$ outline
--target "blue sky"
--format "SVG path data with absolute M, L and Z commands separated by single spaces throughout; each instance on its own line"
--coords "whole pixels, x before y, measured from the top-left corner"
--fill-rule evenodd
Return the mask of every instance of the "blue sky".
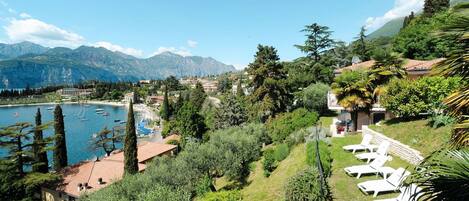
M 408 14 L 412 10 L 419 10 L 423 4 L 423 0 L 306 0 L 302 1 L 258 0 L 215 0 L 171 1 L 141 0 L 137 1 L 85 0 L 74 1 L 48 0 L 35 1 L 31 0 L 0 0 L 0 25 L 0 42 L 12 43 L 28 40 L 48 47 L 63 46 L 74 48 L 80 45 L 100 46 L 115 51 L 120 51 L 139 57 L 145 58 L 164 51 L 171 51 L 183 55 L 209 56 L 226 63 L 235 65 L 239 68 L 252 61 L 257 44 L 271 45 L 277 48 L 282 60 L 290 60 L 303 55 L 293 45 L 302 43 L 305 38 L 299 31 L 306 25 L 314 22 L 331 27 L 334 39 L 350 42 L 356 35 L 361 26 L 365 25 L 371 30 L 375 29 L 391 19 Z

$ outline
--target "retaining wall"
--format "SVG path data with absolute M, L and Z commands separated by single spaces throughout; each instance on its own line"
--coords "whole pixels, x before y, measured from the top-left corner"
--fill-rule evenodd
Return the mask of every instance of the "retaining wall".
M 382 134 L 371 129 L 367 126 L 363 126 L 362 129 L 362 134 L 369 134 L 373 136 L 372 141 L 372 143 L 380 145 L 379 144 L 384 140 L 386 140 L 390 142 L 389 153 L 399 157 L 404 160 L 414 165 L 416 165 L 420 163 L 424 158 L 422 156 L 420 152 L 398 141 L 388 137 Z

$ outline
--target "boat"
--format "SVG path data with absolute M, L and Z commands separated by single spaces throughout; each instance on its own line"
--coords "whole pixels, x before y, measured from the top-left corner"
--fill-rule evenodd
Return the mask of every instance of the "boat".
M 94 110 L 97 112 L 102 111 L 104 111 L 104 109 L 100 108 L 98 108 Z
M 124 124 L 128 122 L 125 121 L 121 121 L 120 124 Z
M 86 104 L 87 105 L 83 105 L 86 107 L 90 107 L 90 105 Z
M 120 122 L 122 120 L 118 119 L 115 119 L 114 122 Z
M 103 114 L 105 112 L 103 111 L 97 111 L 96 114 Z
M 14 117 L 19 117 L 19 113 L 17 112 L 15 112 L 14 115 Z
M 107 112 L 103 112 L 103 114 L 101 115 L 105 116 L 109 116 L 109 113 Z
M 53 110 L 55 108 L 53 107 L 48 107 L 47 110 Z

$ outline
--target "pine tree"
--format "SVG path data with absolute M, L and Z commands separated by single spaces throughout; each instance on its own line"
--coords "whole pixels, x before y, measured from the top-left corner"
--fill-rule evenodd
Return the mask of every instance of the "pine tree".
M 67 166 L 68 162 L 67 155 L 66 138 L 64 125 L 62 109 L 60 105 L 56 105 L 54 112 L 54 123 L 55 137 L 54 158 L 54 168 L 57 172 L 58 171 Z
M 20 177 L 23 177 L 25 174 L 23 167 L 29 162 L 27 157 L 25 155 L 29 154 L 28 148 L 32 145 L 27 141 L 30 137 L 31 131 L 27 131 L 31 126 L 31 124 L 26 122 L 21 122 L 10 126 L 5 127 L 0 130 L 0 147 L 7 149 L 9 154 L 5 158 L 10 161 L 13 161 L 16 170 L 16 174 Z
M 165 87 L 164 96 L 163 104 L 160 113 L 162 119 L 168 121 L 170 117 L 172 112 L 170 106 L 168 98 L 168 91 L 167 87 Z
M 448 9 L 450 5 L 450 0 L 425 0 L 423 12 L 424 16 L 430 17 L 434 15 L 434 14 L 444 10 Z
M 302 32 L 308 33 L 305 35 L 307 39 L 304 43 L 304 45 L 294 45 L 303 52 L 307 53 L 309 57 L 313 59 L 317 63 L 321 57 L 321 53 L 322 53 L 328 50 L 333 46 L 334 42 L 330 37 L 332 33 L 327 26 L 322 26 L 316 23 L 310 25 L 306 25 Z
M 48 171 L 48 162 L 47 153 L 45 149 L 46 144 L 43 137 L 43 132 L 41 128 L 42 124 L 40 108 L 38 108 L 37 111 L 35 118 L 36 128 L 34 131 L 34 139 L 32 149 L 34 157 L 34 163 L 32 167 L 33 171 L 36 172 L 47 173 Z
M 285 111 L 290 104 L 292 94 L 288 93 L 286 80 L 287 76 L 285 70 L 279 60 L 276 49 L 271 46 L 267 46 L 259 45 L 254 61 L 250 63 L 247 71 L 252 77 L 250 84 L 254 91 L 248 98 L 251 108 L 250 107 L 251 117 L 257 118 L 263 122 L 268 118 L 274 116 L 278 113 Z
M 135 126 L 135 120 L 132 101 L 130 101 L 126 127 L 126 132 L 124 142 L 124 168 L 125 174 L 134 174 L 138 173 L 138 168 L 137 147 L 137 138 Z
M 358 35 L 356 43 L 353 50 L 353 53 L 359 56 L 362 61 L 368 61 L 370 58 L 370 52 L 368 47 L 367 46 L 366 35 L 366 31 L 365 27 L 361 27 L 361 29 L 359 35 Z

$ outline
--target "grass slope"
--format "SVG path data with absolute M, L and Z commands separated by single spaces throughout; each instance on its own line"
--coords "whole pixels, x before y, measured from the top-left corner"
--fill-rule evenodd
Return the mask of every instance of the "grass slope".
M 254 200 L 259 201 L 266 200 L 283 200 L 284 196 L 284 187 L 289 178 L 294 175 L 299 171 L 307 167 L 306 160 L 305 148 L 305 144 L 300 144 L 293 148 L 291 152 L 287 158 L 281 162 L 276 169 L 272 173 L 270 177 L 264 177 L 263 172 L 262 166 L 262 162 L 260 161 L 255 162 L 255 166 L 250 175 L 248 179 L 249 184 L 242 189 L 241 192 L 244 200 Z
M 370 128 L 387 136 L 394 139 L 399 141 L 411 147 L 420 151 L 424 157 L 429 155 L 432 152 L 439 149 L 445 145 L 450 139 L 451 133 L 451 126 L 442 127 L 434 129 L 428 125 L 428 120 L 418 120 L 405 122 L 401 122 L 397 120 L 393 119 L 384 122 L 379 126 L 375 125 L 371 125 Z
M 361 165 L 366 163 L 357 160 L 351 152 L 347 152 L 342 149 L 343 146 L 351 144 L 359 144 L 361 140 L 361 135 L 354 135 L 341 138 L 332 138 L 332 143 L 331 152 L 333 160 L 332 167 L 332 175 L 329 181 L 332 191 L 334 200 L 353 201 L 359 201 L 374 200 L 372 195 L 365 195 L 358 189 L 357 184 L 361 182 L 369 180 L 382 179 L 382 177 L 376 177 L 375 175 L 363 176 L 359 179 L 349 176 L 344 172 L 343 168 L 354 165 Z M 392 161 L 389 161 L 384 165 L 396 168 L 400 167 L 407 168 L 410 172 L 414 167 L 397 157 L 392 157 Z M 378 195 L 375 199 L 383 199 L 397 197 L 399 193 L 383 193 Z

